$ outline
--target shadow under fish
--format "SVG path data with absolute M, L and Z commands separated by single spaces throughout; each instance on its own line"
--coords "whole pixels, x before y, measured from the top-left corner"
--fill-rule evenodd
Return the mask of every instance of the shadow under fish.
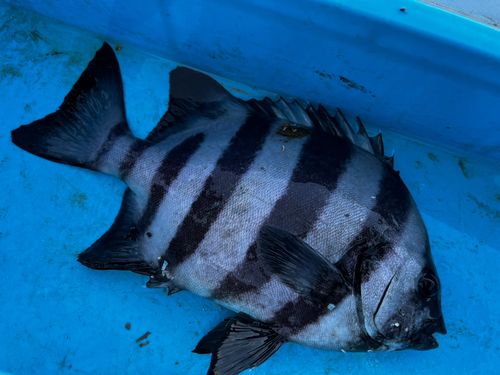
M 121 74 L 112 47 L 104 43 L 56 112 L 12 131 L 12 141 L 22 149 L 49 160 L 115 175 L 128 184 L 118 216 L 110 229 L 77 259 L 84 265 L 94 269 L 128 270 L 149 276 L 148 288 L 169 288 L 169 294 L 188 290 L 236 311 L 237 315 L 226 319 L 201 339 L 194 352 L 213 355 L 208 374 L 236 374 L 263 364 L 285 341 L 328 350 L 351 351 L 426 350 L 438 347 L 434 333 L 446 334 L 441 308 L 440 282 L 431 255 L 427 231 L 415 203 L 393 166 L 393 159 L 385 156 L 381 136 L 369 137 L 358 118 L 358 130 L 354 131 L 339 110 L 333 118 L 324 108 L 303 107 L 296 102 L 261 100 L 243 101 L 235 98 L 210 76 L 180 66 L 171 72 L 169 110 L 145 140 L 135 138 L 126 121 Z

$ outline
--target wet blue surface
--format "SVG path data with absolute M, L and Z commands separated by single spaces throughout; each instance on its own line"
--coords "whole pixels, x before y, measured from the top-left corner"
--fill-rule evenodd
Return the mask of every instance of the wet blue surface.
M 18 374 L 136 374 L 141 373 L 204 374 L 210 358 L 190 353 L 200 338 L 231 312 L 186 291 L 169 297 L 162 291 L 143 288 L 147 278 L 136 274 L 114 271 L 103 272 L 87 269 L 76 262 L 76 255 L 88 247 L 108 229 L 118 211 L 125 185 L 113 177 L 49 162 L 23 152 L 10 142 L 10 130 L 54 112 L 104 39 L 0 4 L 0 45 L 3 55 L 0 68 L 0 175 L 2 190 L 0 203 L 0 370 Z M 252 373 L 259 374 L 405 374 L 498 373 L 500 364 L 500 311 L 499 290 L 500 166 L 494 161 L 487 165 L 472 156 L 469 151 L 453 153 L 384 131 L 386 152 L 395 151 L 395 164 L 418 204 L 428 227 L 435 260 L 443 287 L 443 309 L 449 335 L 437 338 L 442 345 L 435 351 L 347 354 L 315 350 L 287 343 L 268 361 Z M 168 73 L 177 63 L 146 54 L 126 44 L 117 53 L 122 70 L 128 121 L 135 134 L 143 138 L 166 111 L 168 99 Z M 262 98 L 265 93 L 240 84 L 224 81 L 234 94 Z M 142 347 L 134 340 L 150 331 L 149 345 Z M 384 124 L 368 123 L 369 131 Z M 115 48 L 118 42 L 106 38 Z

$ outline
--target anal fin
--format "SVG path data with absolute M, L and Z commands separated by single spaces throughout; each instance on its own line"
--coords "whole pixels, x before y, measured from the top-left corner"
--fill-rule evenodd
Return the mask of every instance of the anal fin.
M 239 314 L 224 321 L 218 324 L 215 328 L 202 338 L 193 352 L 199 354 L 212 354 L 210 366 L 207 375 L 235 375 L 245 370 L 257 367 L 263 363 L 275 353 L 287 340 L 264 323 L 260 322 L 245 314 L 239 312 Z
M 140 234 L 138 228 L 136 214 L 138 211 L 138 207 L 135 194 L 128 188 L 124 195 L 122 205 L 114 223 L 108 231 L 89 248 L 78 255 L 78 261 L 89 268 L 96 269 L 129 270 L 141 274 L 150 275 L 155 272 L 152 268 L 143 258 L 140 252 L 140 246 L 138 240 Z

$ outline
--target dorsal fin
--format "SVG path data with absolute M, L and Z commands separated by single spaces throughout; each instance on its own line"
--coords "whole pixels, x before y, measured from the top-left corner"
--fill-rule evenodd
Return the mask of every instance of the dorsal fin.
M 157 143 L 165 139 L 170 135 L 189 128 L 190 123 L 189 118 L 194 119 L 196 116 L 214 119 L 223 114 L 227 107 L 234 106 L 241 107 L 241 102 L 234 97 L 216 81 L 207 75 L 185 67 L 178 67 L 170 72 L 170 85 L 169 106 L 168 110 L 159 123 L 148 135 L 147 140 Z
M 296 100 L 290 103 L 287 102 L 282 98 L 275 102 L 271 101 L 268 97 L 261 101 L 253 100 L 244 102 L 254 110 L 258 111 L 268 116 L 275 117 L 304 126 L 312 127 L 316 127 L 340 137 L 348 139 L 354 144 L 373 154 L 393 168 L 393 157 L 388 157 L 384 155 L 384 147 L 381 133 L 373 137 L 369 137 L 360 119 L 357 117 L 358 129 L 357 133 L 353 129 L 340 110 L 337 109 L 336 115 L 332 117 L 324 107 L 319 105 L 317 110 L 311 104 L 304 109 Z
M 313 106 L 310 103 L 306 109 L 306 112 L 313 123 L 315 127 L 319 128 L 326 132 L 331 133 L 338 136 L 343 136 L 338 132 L 334 131 L 333 125 L 330 120 L 330 118 L 325 116 L 324 113 L 319 112 L 315 110 Z
M 170 72 L 170 94 L 169 109 L 155 128 L 146 139 L 153 142 L 160 142 L 172 134 L 188 129 L 193 119 L 202 117 L 214 120 L 228 111 L 234 111 L 240 109 L 246 114 L 245 110 L 259 113 L 264 116 L 277 118 L 303 126 L 322 129 L 324 131 L 349 140 L 354 144 L 373 154 L 393 167 L 393 157 L 385 157 L 382 138 L 380 134 L 370 138 L 358 117 L 358 132 L 354 131 L 339 109 L 333 118 L 321 104 L 316 110 L 311 104 L 305 108 L 295 100 L 289 103 L 282 98 L 274 102 L 268 98 L 259 101 L 254 99 L 247 101 L 235 98 L 214 79 L 200 72 L 184 67 L 178 67 Z

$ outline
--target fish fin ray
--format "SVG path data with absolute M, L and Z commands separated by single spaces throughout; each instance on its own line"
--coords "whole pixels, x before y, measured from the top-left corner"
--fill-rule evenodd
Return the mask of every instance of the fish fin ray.
M 310 103 L 306 109 L 306 112 L 311 120 L 315 127 L 327 133 L 330 133 L 336 136 L 342 136 L 333 128 L 331 119 L 325 115 L 327 115 L 326 111 L 319 111 L 315 110 L 313 106 Z
M 380 155 L 384 155 L 384 148 L 382 136 L 380 133 L 375 136 L 371 137 L 369 137 L 370 142 L 375 152 Z
M 239 314 L 224 321 L 218 324 L 215 328 L 202 338 L 193 352 L 199 354 L 212 354 L 210 366 L 207 375 L 236 375 L 243 371 L 257 367 L 263 363 L 269 358 L 286 342 L 285 338 L 276 332 L 270 327 L 263 323 L 243 313 Z
M 259 235 L 258 248 L 263 261 L 273 274 L 284 284 L 303 297 L 323 307 L 334 306 L 347 295 L 351 293 L 351 282 L 330 262 L 298 237 L 286 231 L 276 227 L 267 225 L 262 228 Z
M 384 159 L 389 166 L 391 166 L 392 169 L 394 169 L 394 155 L 390 157 L 384 156 Z M 399 171 L 396 172 L 399 174 Z
M 128 188 L 125 192 L 121 208 L 113 224 L 108 231 L 101 236 L 90 248 L 79 254 L 78 261 L 89 268 L 98 269 L 129 270 L 141 274 L 150 275 L 154 273 L 153 269 L 143 258 L 140 252 L 140 246 L 138 240 L 139 232 L 137 228 L 137 220 L 138 204 L 136 200 L 136 195 Z
M 270 100 L 267 96 L 265 99 L 261 100 L 252 99 L 246 102 L 250 107 L 251 109 L 268 117 L 275 118 L 282 118 L 286 119 L 287 118 L 283 115 L 280 116 L 280 110 L 274 106 L 274 102 Z
M 170 296 L 179 292 L 183 291 L 183 289 L 176 286 L 172 283 L 171 282 L 169 288 L 168 286 L 168 291 L 167 295 Z
M 303 126 L 318 129 L 349 140 L 354 144 L 371 153 L 390 165 L 390 161 L 384 156 L 382 137 L 380 136 L 369 138 L 361 122 L 358 118 L 358 132 L 354 131 L 339 109 L 333 117 L 321 104 L 316 110 L 310 103 L 305 109 L 297 100 L 288 103 L 283 97 L 274 102 L 267 97 L 261 100 L 254 100 L 244 101 L 233 96 L 217 81 L 205 74 L 185 67 L 178 67 L 170 72 L 170 94 L 169 109 L 152 132 L 148 135 L 147 140 L 154 142 L 159 142 L 165 139 L 170 135 L 189 128 L 191 121 L 188 120 L 196 115 L 216 119 L 224 109 L 233 106 L 240 108 L 244 108 L 267 117 L 280 119 L 284 122 L 291 122 Z
M 123 93 L 122 81 L 119 65 L 113 50 L 109 44 L 104 43 L 70 91 L 57 111 L 41 119 L 13 130 L 11 134 L 13 143 L 26 151 L 43 158 L 60 163 L 72 165 L 93 170 L 97 170 L 95 157 L 106 143 L 111 135 L 131 134 L 126 120 Z
M 192 352 L 198 354 L 212 354 L 216 349 L 218 344 L 227 338 L 226 326 L 230 323 L 228 323 L 229 318 L 228 318 L 221 322 L 213 329 L 202 338 L 198 343 L 196 347 Z
M 167 288 L 168 290 L 168 294 L 169 296 L 177 293 L 183 291 L 183 289 L 176 286 L 170 279 L 160 276 L 154 275 L 154 278 L 152 278 L 146 283 L 147 288 Z
M 371 153 L 392 167 L 393 165 L 393 159 L 386 157 L 384 153 L 383 140 L 381 134 L 374 137 L 369 137 L 360 119 L 357 117 L 358 129 L 357 133 L 353 129 L 340 110 L 337 109 L 335 116 L 331 116 L 323 106 L 319 105 L 316 110 L 310 103 L 305 109 L 297 100 L 289 103 L 282 98 L 274 102 L 266 97 L 263 101 L 252 100 L 246 103 L 253 109 L 267 116 L 279 118 L 285 121 L 293 122 L 303 126 L 320 129 L 323 131 L 348 140 L 357 146 Z

